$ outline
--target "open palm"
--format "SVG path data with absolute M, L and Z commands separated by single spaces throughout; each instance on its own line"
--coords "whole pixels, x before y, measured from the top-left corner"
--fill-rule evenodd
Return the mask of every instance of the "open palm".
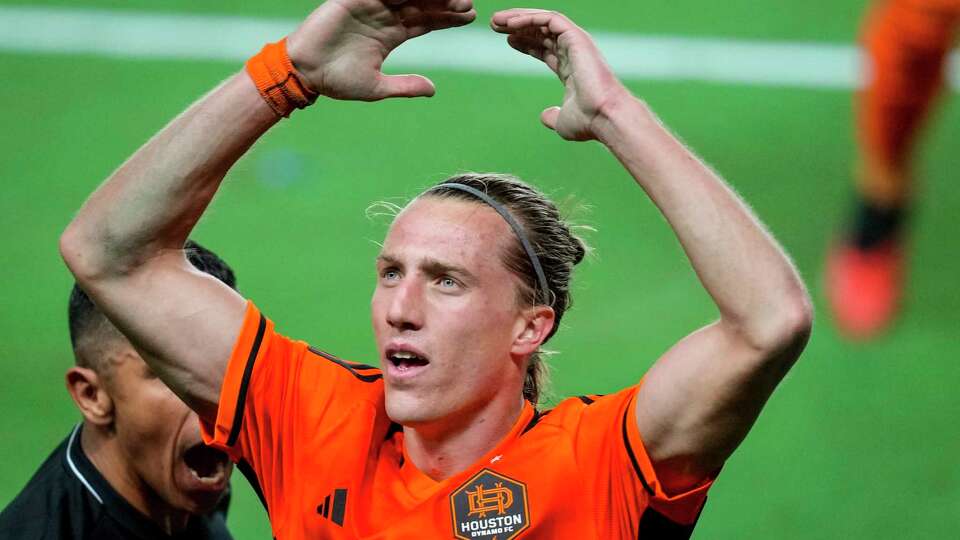
M 430 96 L 434 93 L 433 85 L 427 78 L 417 75 L 386 76 L 382 73 L 381 68 L 388 55 L 404 42 L 436 30 L 469 24 L 477 17 L 471 0 L 329 0 L 316 9 L 298 29 L 287 38 L 288 52 L 295 66 L 314 90 L 321 94 L 337 99 L 373 101 L 391 97 L 407 97 Z
M 597 137 L 592 126 L 603 108 L 627 91 L 612 72 L 588 34 L 561 14 L 549 11 L 526 9 L 513 9 L 496 13 L 490 23 L 494 30 L 508 35 L 508 43 L 517 50 L 541 60 L 556 73 L 565 88 L 562 106 L 545 109 L 541 117 L 543 123 L 564 138 L 570 140 L 589 140 Z

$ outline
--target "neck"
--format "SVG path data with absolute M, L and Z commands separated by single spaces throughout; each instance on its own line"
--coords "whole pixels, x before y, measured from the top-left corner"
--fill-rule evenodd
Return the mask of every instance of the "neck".
M 173 508 L 154 492 L 129 464 L 118 445 L 116 437 L 105 428 L 85 422 L 81 434 L 80 441 L 81 449 L 94 466 L 116 492 L 132 506 L 142 514 L 158 525 L 166 534 L 171 535 L 186 528 L 190 516 L 188 512 Z
M 404 445 L 409 458 L 418 469 L 435 481 L 440 481 L 464 470 L 492 449 L 508 434 L 519 418 L 524 406 L 524 399 L 509 398 L 511 399 L 493 399 L 474 411 L 467 413 L 458 413 L 454 421 L 450 421 L 412 427 L 404 426 Z

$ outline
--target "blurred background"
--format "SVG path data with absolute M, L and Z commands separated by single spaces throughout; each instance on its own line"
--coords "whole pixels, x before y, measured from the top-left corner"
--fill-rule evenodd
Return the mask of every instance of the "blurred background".
M 949 91 L 925 133 L 916 160 L 921 192 L 912 214 L 904 311 L 889 332 L 870 342 L 849 342 L 838 334 L 825 307 L 822 276 L 825 249 L 850 207 L 854 161 L 853 95 L 859 76 L 856 37 L 866 2 L 741 0 L 545 1 L 536 6 L 560 10 L 597 36 L 612 65 L 676 133 L 735 187 L 792 255 L 812 291 L 818 316 L 811 342 L 713 488 L 694 538 L 942 538 L 954 535 L 960 514 L 960 396 L 960 262 L 957 235 L 960 108 Z M 387 222 L 364 214 L 375 200 L 400 202 L 451 172 L 471 170 L 514 172 L 566 203 L 576 221 L 596 228 L 587 238 L 596 252 L 576 270 L 575 305 L 553 343 L 553 401 L 570 394 L 607 393 L 636 382 L 661 353 L 684 335 L 717 317 L 665 221 L 601 145 L 566 143 L 540 125 L 538 113 L 561 100 L 562 88 L 544 67 L 512 51 L 484 25 L 495 10 L 514 6 L 505 0 L 477 1 L 480 21 L 400 51 L 387 70 L 424 73 L 438 85 L 434 99 L 366 104 L 322 101 L 274 129 L 237 164 L 193 237 L 223 256 L 237 271 L 240 289 L 277 323 L 278 330 L 355 361 L 375 359 L 368 305 L 374 281 L 373 259 Z M 63 373 L 72 363 L 65 309 L 72 280 L 57 253 L 57 237 L 90 192 L 167 121 L 240 66 L 268 40 L 278 40 L 314 7 L 314 2 L 42 0 L 27 4 L 0 1 L 0 101 L 3 113 L 0 152 L 0 259 L 0 410 L 0 507 L 6 506 L 79 417 L 64 388 Z M 267 518 L 242 475 L 236 475 L 229 523 L 237 539 L 271 538 Z

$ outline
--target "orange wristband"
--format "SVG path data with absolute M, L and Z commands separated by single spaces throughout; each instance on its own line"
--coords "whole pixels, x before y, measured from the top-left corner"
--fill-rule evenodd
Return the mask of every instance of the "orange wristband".
M 288 55 L 286 45 L 286 38 L 277 42 L 267 44 L 260 52 L 249 59 L 245 66 L 246 71 L 253 81 L 262 97 L 279 116 L 288 117 L 294 109 L 302 109 L 314 103 L 319 94 L 309 88 L 300 74 L 295 69 Z

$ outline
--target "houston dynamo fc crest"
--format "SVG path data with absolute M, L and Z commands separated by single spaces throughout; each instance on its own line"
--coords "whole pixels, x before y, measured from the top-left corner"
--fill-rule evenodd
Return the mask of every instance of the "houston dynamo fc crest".
M 530 526 L 526 487 L 523 483 L 516 481 L 485 468 L 452 493 L 450 497 L 455 538 L 466 540 L 509 540 L 514 538 Z

